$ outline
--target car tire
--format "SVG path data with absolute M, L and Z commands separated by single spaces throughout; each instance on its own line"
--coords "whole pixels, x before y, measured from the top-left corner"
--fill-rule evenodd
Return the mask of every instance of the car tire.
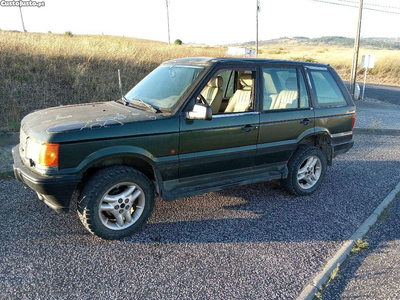
M 288 177 L 282 181 L 282 185 L 289 193 L 300 196 L 310 195 L 318 189 L 322 182 L 326 172 L 327 166 L 327 158 L 324 152 L 319 148 L 309 145 L 300 145 L 288 163 Z
M 130 167 L 124 166 L 115 166 L 103 169 L 98 172 L 89 179 L 79 196 L 78 205 L 77 209 L 79 218 L 88 231 L 101 238 L 109 240 L 120 239 L 131 235 L 135 233 L 143 227 L 153 211 L 154 205 L 154 190 L 149 179 L 140 172 Z

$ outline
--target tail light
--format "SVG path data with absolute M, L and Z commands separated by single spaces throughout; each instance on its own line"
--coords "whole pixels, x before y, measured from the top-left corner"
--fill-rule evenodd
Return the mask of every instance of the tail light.
M 353 129 L 355 124 L 356 118 L 356 114 L 354 114 L 353 117 L 351 128 L 352 131 Z

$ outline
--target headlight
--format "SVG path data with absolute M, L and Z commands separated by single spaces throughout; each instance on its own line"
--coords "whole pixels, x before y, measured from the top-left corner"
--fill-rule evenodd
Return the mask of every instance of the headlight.
M 59 144 L 49 143 L 39 143 L 29 138 L 28 139 L 26 149 L 26 158 L 32 159 L 34 163 L 44 167 L 57 167 L 58 165 Z

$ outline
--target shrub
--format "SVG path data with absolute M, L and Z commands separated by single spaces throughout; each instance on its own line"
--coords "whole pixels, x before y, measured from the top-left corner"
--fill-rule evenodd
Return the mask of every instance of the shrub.
M 183 43 L 180 39 L 176 39 L 174 42 L 174 44 L 178 45 L 182 45 Z

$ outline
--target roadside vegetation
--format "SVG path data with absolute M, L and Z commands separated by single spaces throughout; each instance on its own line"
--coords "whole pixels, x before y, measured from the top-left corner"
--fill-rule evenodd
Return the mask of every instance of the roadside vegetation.
M 64 34 L 40 33 L 29 33 L 0 31 L 0 131 L 18 131 L 21 118 L 34 110 L 54 106 L 88 102 L 114 100 L 119 98 L 117 70 L 121 68 L 121 75 L 125 93 L 163 61 L 180 57 L 203 56 L 215 57 L 226 56 L 227 47 L 214 47 L 179 44 L 168 47 L 166 43 L 133 38 L 108 36 L 101 35 L 95 36 L 76 35 L 70 32 Z M 344 80 L 349 80 L 352 55 L 352 48 L 329 46 L 292 46 L 288 44 L 262 46 L 260 58 L 269 58 L 314 61 L 328 63 L 335 67 Z M 360 54 L 367 53 L 377 54 L 376 67 L 369 72 L 369 82 L 400 85 L 400 50 L 362 49 Z M 361 69 L 359 76 L 360 81 L 363 73 Z
M 326 288 L 329 287 L 332 282 L 340 276 L 339 274 L 340 270 L 340 264 L 338 263 L 331 273 L 327 282 L 321 287 L 320 287 L 319 291 L 315 293 L 315 295 L 314 299 L 321 300 L 323 299 L 323 293 Z
M 369 243 L 365 240 L 367 239 L 358 239 L 355 243 L 351 250 L 350 254 L 356 254 L 362 251 L 367 249 L 369 245 Z
M 34 110 L 54 106 L 88 102 L 112 100 L 118 99 L 119 94 L 117 70 L 121 69 L 121 77 L 125 93 L 136 84 L 145 76 L 162 62 L 174 58 L 194 56 L 223 56 L 227 48 L 219 47 L 197 47 L 182 45 L 173 45 L 169 47 L 164 43 L 133 38 L 106 36 L 88 36 L 68 34 L 53 34 L 27 33 L 0 31 L 0 97 L 0 128 L 4 130 L 19 130 L 19 123 L 22 117 Z

